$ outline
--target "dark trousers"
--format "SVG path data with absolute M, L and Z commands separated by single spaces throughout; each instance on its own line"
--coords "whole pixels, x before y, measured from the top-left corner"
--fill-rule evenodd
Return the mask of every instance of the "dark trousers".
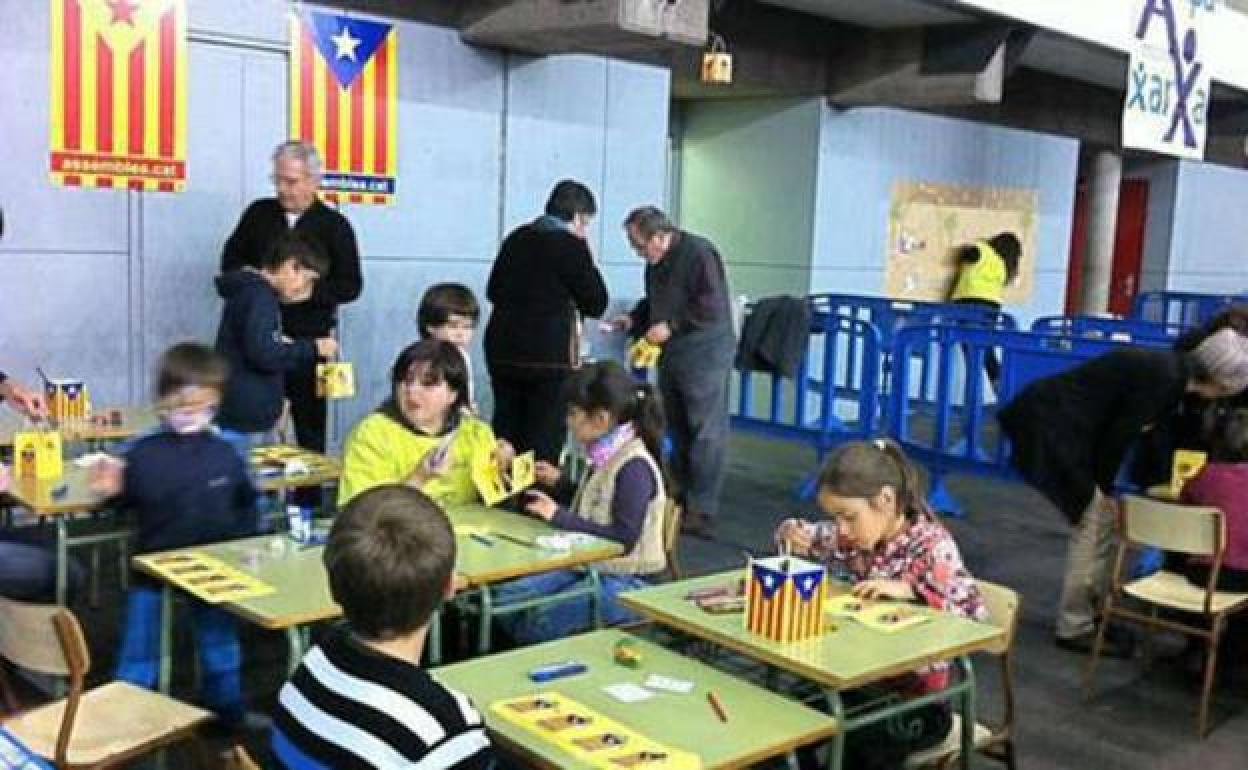
M 729 333 L 723 340 L 709 340 L 704 343 L 666 346 L 658 363 L 658 384 L 672 444 L 669 466 L 678 497 L 686 510 L 712 517 L 716 515 L 724 477 L 729 429 L 728 391 L 734 344 Z
M 55 582 L 56 565 L 51 534 L 38 526 L 0 531 L 0 596 L 20 601 L 39 603 L 50 603 L 56 601 Z M 71 557 L 67 557 L 68 592 L 70 597 L 76 594 L 84 581 L 82 567 Z
M 286 396 L 289 401 L 298 445 L 306 449 L 324 453 L 326 446 L 326 431 L 327 419 L 326 400 L 316 395 L 315 371 L 316 360 L 286 372 L 285 387 Z
M 994 386 L 999 382 L 1001 365 L 994 349 L 987 349 L 984 353 L 984 369 Z M 1001 311 L 1001 304 L 987 300 L 968 298 L 954 301 L 954 304 L 979 306 L 997 311 Z M 964 346 L 963 350 L 969 366 L 970 359 L 969 349 Z
M 534 451 L 537 459 L 554 464 L 558 463 L 567 436 L 566 415 L 562 391 L 567 374 L 559 374 L 537 378 L 491 374 L 491 383 L 494 399 L 494 411 L 492 425 L 496 436 L 511 443 L 517 452 Z
M 906 759 L 910 754 L 928 749 L 941 743 L 952 729 L 952 711 L 948 703 L 934 703 L 892 718 L 853 730 L 846 735 L 843 767 L 855 770 L 902 770 Z M 842 691 L 841 698 L 846 711 L 853 711 L 886 694 L 876 689 Z M 799 766 L 804 770 L 821 767 L 812 749 L 799 750 Z

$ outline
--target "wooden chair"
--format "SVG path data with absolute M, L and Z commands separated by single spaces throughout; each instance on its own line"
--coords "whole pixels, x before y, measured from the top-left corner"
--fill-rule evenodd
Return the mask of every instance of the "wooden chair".
M 667 579 L 674 581 L 682 579 L 683 573 L 678 560 L 678 549 L 680 538 L 680 529 L 682 513 L 682 508 L 675 500 L 668 498 L 664 512 L 663 533 L 663 546 L 667 565 L 665 570 Z
M 7 718 L 3 726 L 35 754 L 53 761 L 58 769 L 115 767 L 174 742 L 193 737 L 197 727 L 213 718 L 210 713 L 154 692 L 117 681 L 84 692 L 84 681 L 90 668 L 89 652 L 81 627 L 73 614 L 60 606 L 34 605 L 0 598 L 0 658 L 32 671 L 70 679 L 68 697 Z M 7 679 L 0 672 L 0 685 L 9 711 L 17 712 L 17 701 Z
M 1216 587 L 1226 545 L 1224 514 L 1218 508 L 1182 505 L 1135 496 L 1125 496 L 1123 500 L 1123 517 L 1120 525 L 1121 536 L 1114 568 L 1112 589 L 1105 599 L 1100 623 L 1085 677 L 1085 697 L 1091 696 L 1095 671 L 1101 652 L 1108 624 L 1117 618 L 1145 626 L 1149 640 L 1158 627 L 1206 640 L 1207 651 L 1198 717 L 1198 734 L 1203 738 L 1209 730 L 1208 714 L 1217 661 L 1217 648 L 1228 616 L 1248 607 L 1248 593 L 1218 592 Z M 1171 552 L 1208 557 L 1211 562 L 1209 581 L 1203 589 L 1193 585 L 1183 575 L 1163 569 L 1151 575 L 1123 583 L 1123 569 L 1127 550 L 1131 547 L 1152 547 Z M 1157 617 L 1161 608 L 1202 616 L 1209 624 L 1208 628 Z M 1148 606 L 1148 614 L 1122 606 L 1123 593 Z
M 1020 602 L 1018 594 L 1007 587 L 978 579 L 977 584 L 988 611 L 989 622 L 1005 631 L 1004 636 L 986 651 L 999 659 L 1004 704 L 1001 721 L 994 726 L 977 723 L 974 730 L 974 745 L 978 752 L 1005 764 L 1009 770 L 1016 769 L 1016 757 L 1013 739 L 1015 715 L 1015 703 L 1013 673 L 1013 648 Z M 961 736 L 961 716 L 955 712 L 952 728 L 941 745 L 908 756 L 905 765 L 907 769 L 934 767 L 943 769 L 952 767 L 959 757 Z

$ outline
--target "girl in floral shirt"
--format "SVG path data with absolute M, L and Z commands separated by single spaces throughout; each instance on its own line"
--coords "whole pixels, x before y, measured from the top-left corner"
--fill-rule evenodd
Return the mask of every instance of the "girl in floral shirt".
M 926 505 L 922 474 L 895 443 L 884 440 L 844 444 L 830 455 L 819 475 L 817 503 L 834 520 L 816 523 L 792 518 L 781 523 L 775 534 L 776 542 L 793 553 L 826 563 L 832 575 L 853 584 L 853 594 L 861 598 L 915 602 L 972 619 L 987 619 L 982 599 L 951 535 L 934 517 Z M 907 754 L 941 743 L 951 727 L 951 712 L 946 702 L 912 712 L 905 730 L 883 722 L 848 734 L 845 766 L 858 768 L 899 767 Z M 945 688 L 949 678 L 949 664 L 942 661 L 887 683 L 888 688 L 905 698 Z M 861 698 L 860 693 L 842 693 L 848 707 Z

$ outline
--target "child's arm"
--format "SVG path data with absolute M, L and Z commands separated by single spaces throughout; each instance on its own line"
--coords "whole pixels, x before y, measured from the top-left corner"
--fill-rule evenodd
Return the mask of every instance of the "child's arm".
M 243 334 L 243 351 L 248 365 L 260 371 L 274 373 L 290 370 L 303 361 L 315 359 L 317 351 L 315 341 L 308 339 L 289 340 L 282 335 L 280 325 L 280 314 L 276 301 L 271 304 L 267 302 L 255 302 L 248 308 Z
M 617 542 L 629 550 L 635 546 L 641 535 L 647 511 L 658 490 L 657 481 L 646 462 L 641 459 L 632 459 L 617 472 L 611 503 L 611 524 L 601 525 L 580 517 L 565 506 L 558 506 L 550 520 L 552 524 L 562 529 L 590 534 Z
M 982 599 L 969 572 L 965 567 L 956 544 L 947 532 L 929 544 L 922 554 L 911 563 L 904 576 L 905 581 L 913 592 L 918 601 L 937 609 L 972 618 L 979 618 L 983 613 Z
M 249 536 L 256 533 L 257 525 L 257 510 L 256 503 L 258 495 L 247 466 L 247 461 L 239 457 L 239 463 L 235 470 L 233 506 L 236 514 L 236 534 L 240 537 Z

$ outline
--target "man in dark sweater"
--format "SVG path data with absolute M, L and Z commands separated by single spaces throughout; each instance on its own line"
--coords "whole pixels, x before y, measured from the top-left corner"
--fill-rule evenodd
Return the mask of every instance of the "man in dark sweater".
M 282 306 L 282 332 L 293 339 L 313 339 L 327 336 L 336 327 L 336 306 L 357 300 L 362 288 L 360 260 L 355 234 L 346 218 L 317 199 L 322 164 L 315 147 L 305 142 L 289 141 L 278 146 L 273 156 L 276 198 L 259 199 L 249 206 L 224 246 L 220 272 L 227 273 L 247 265 L 257 267 L 282 234 L 292 229 L 316 244 L 329 260 L 328 270 L 317 284 L 311 296 L 304 301 Z M 309 359 L 288 373 L 285 384 L 299 444 L 315 451 L 324 451 L 326 436 L 326 403 L 315 390 L 315 359 Z
M 691 534 L 709 536 L 722 485 L 729 425 L 728 386 L 736 345 L 729 288 L 722 260 L 714 246 L 705 238 L 677 229 L 660 209 L 647 205 L 631 211 L 624 224 L 630 245 L 645 262 L 645 298 L 628 314 L 612 320 L 614 325 L 663 348 L 658 365 L 658 380 L 673 446 L 669 465 L 684 512 L 681 528 Z
M 225 301 L 215 348 L 229 363 L 230 373 L 217 419 L 219 427 L 245 434 L 262 434 L 273 430 L 281 414 L 285 379 L 288 373 L 315 362 L 317 356 L 330 357 L 336 353 L 338 343 L 330 336 L 291 339 L 283 334 L 280 312 L 281 303 L 298 303 L 314 292 L 318 280 L 327 270 L 326 260 L 314 244 L 294 230 L 280 235 L 272 249 L 263 256 L 258 269 L 248 266 L 219 276 L 216 281 L 219 293 Z
M 566 435 L 561 393 L 564 380 L 579 364 L 579 334 L 581 317 L 600 317 L 608 303 L 607 289 L 586 242 L 589 225 L 597 209 L 590 190 L 579 182 L 564 179 L 555 186 L 545 207 L 545 215 L 514 230 L 503 242 L 488 280 L 487 297 L 494 306 L 485 334 L 485 354 L 494 397 L 493 431 L 521 451 L 534 450 L 538 459 L 557 464 Z

